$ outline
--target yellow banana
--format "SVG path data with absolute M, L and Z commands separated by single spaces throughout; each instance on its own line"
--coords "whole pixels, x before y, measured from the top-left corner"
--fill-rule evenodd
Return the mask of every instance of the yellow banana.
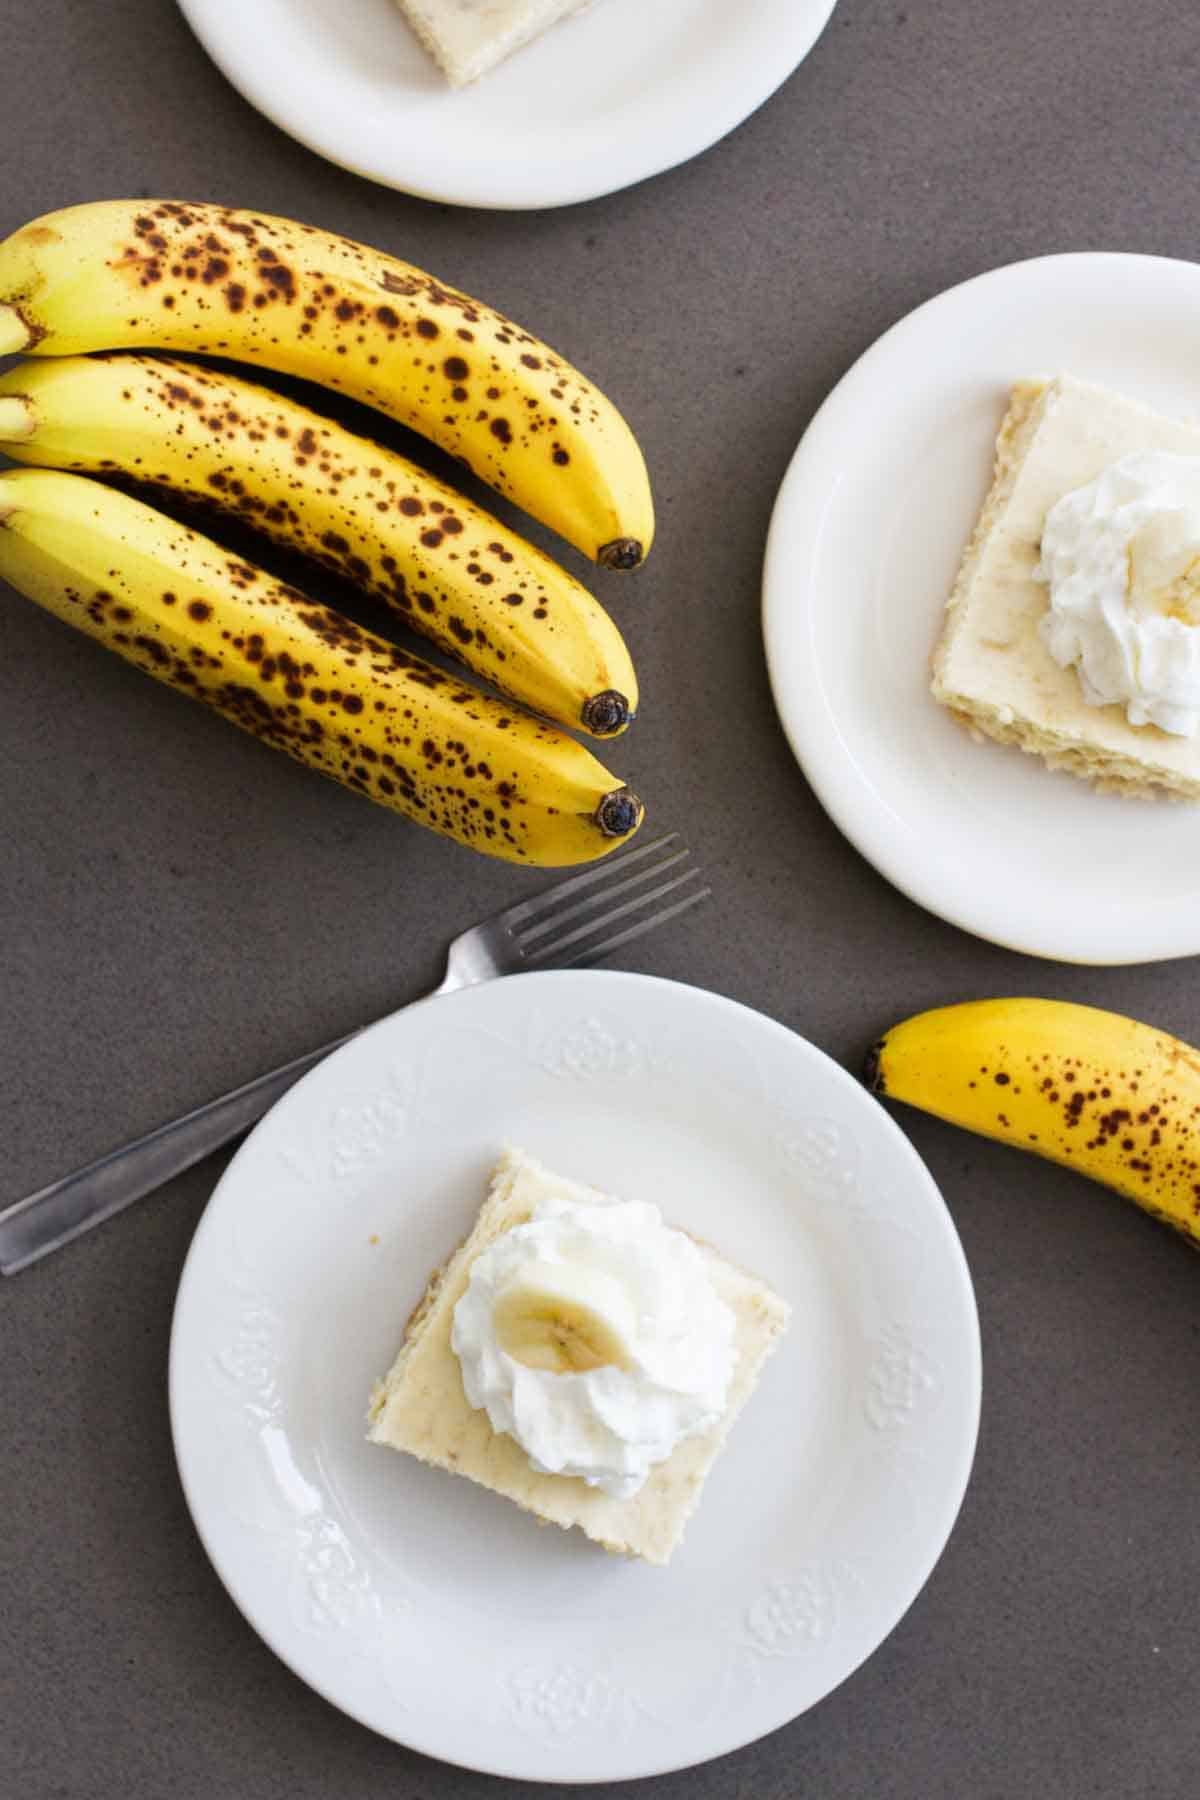
M 637 707 L 637 684 L 628 650 L 614 624 L 590 593 L 542 552 L 405 459 L 262 387 L 204 366 L 166 358 L 115 354 L 21 363 L 0 378 L 0 438 L 13 458 L 36 465 L 126 476 L 208 500 L 351 579 L 387 602 L 411 625 L 508 694 L 570 727 L 609 737 L 624 729 Z
M 0 578 L 145 671 L 212 706 L 225 717 L 318 771 L 468 846 L 507 860 L 547 866 L 597 859 L 638 828 L 642 805 L 577 740 L 389 644 L 144 504 L 83 476 L 22 468 L 0 473 Z
M 38 218 L 0 243 L 0 352 L 25 351 L 51 355 L 138 346 L 215 353 L 293 374 L 342 391 L 406 423 L 454 454 L 478 475 L 604 566 L 631 569 L 645 557 L 653 535 L 653 511 L 645 465 L 632 431 L 607 398 L 560 356 L 499 313 L 403 261 L 333 233 L 287 219 L 205 203 L 119 200 L 78 205 Z
M 962 1126 L 1031 1151 L 1075 1169 L 1126 1196 L 1200 1246 L 1200 1052 L 1172 1036 L 1113 1012 L 1057 1001 L 1013 997 L 952 1005 L 913 1016 L 886 1033 L 870 1051 L 864 1078 L 876 1093 L 901 1100 Z

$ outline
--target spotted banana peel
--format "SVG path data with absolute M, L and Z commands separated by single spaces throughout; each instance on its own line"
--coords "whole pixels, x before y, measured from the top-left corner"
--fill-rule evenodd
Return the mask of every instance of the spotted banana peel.
M 384 602 L 405 622 L 502 691 L 564 725 L 600 737 L 616 736 L 637 711 L 638 689 L 631 658 L 617 627 L 589 591 L 541 551 L 416 465 L 290 399 L 214 368 L 176 358 L 112 353 L 22 362 L 0 377 L 0 442 L 14 459 L 38 466 L 126 478 L 205 502 L 334 571 Z
M 1131 1199 L 1200 1248 L 1200 1050 L 1153 1027 L 1109 1011 L 1055 1000 L 1007 998 L 962 1003 L 924 1012 L 899 1023 L 880 1038 L 869 1053 L 864 1076 L 874 1093 L 911 1104 L 953 1123 L 1069 1166 Z
M 642 805 L 583 745 L 551 725 L 398 648 L 137 500 L 84 476 L 35 468 L 0 472 L 0 579 L 153 676 L 204 702 L 228 719 L 315 770 L 471 848 L 505 860 L 553 867 L 592 861 L 628 839 L 641 823 Z
M 206 203 L 148 199 L 91 202 L 43 215 L 0 242 L 0 351 L 56 355 L 131 347 L 212 353 L 303 377 L 375 407 L 441 445 L 485 481 L 606 568 L 633 568 L 644 559 L 653 538 L 653 509 L 645 462 L 630 427 L 609 400 L 564 358 L 495 310 L 400 259 L 329 231 L 278 216 Z

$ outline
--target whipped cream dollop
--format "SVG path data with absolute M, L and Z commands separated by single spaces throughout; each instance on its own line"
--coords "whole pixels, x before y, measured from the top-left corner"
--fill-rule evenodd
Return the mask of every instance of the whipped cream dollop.
M 538 1203 L 529 1221 L 507 1231 L 473 1261 L 467 1288 L 456 1304 L 451 1338 L 470 1405 L 486 1410 L 494 1431 L 511 1434 L 539 1472 L 576 1476 L 617 1499 L 637 1493 L 654 1465 L 666 1459 L 683 1439 L 707 1430 L 724 1410 L 736 1357 L 734 1314 L 715 1292 L 700 1248 L 682 1232 L 666 1226 L 654 1204 L 600 1199 L 593 1203 L 549 1196 Z M 590 1361 L 589 1346 L 620 1353 L 620 1360 L 583 1368 L 530 1366 L 530 1362 Z M 517 1355 L 503 1346 L 521 1337 L 512 1320 L 523 1313 L 526 1338 L 544 1328 L 543 1357 L 516 1341 Z
M 1152 724 L 1170 733 L 1192 737 L 1200 724 L 1200 457 L 1145 450 L 1121 457 L 1090 483 L 1065 495 L 1047 514 L 1036 578 L 1049 584 L 1049 611 L 1039 624 L 1044 644 L 1060 667 L 1075 666 L 1085 701 L 1091 705 L 1122 704 L 1131 725 Z

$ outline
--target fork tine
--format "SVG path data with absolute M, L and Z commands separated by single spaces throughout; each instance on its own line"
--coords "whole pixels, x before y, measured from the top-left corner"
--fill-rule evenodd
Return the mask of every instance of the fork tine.
M 515 934 L 522 949 L 590 910 L 606 903 L 663 874 L 690 856 L 690 851 L 685 847 L 664 859 L 648 865 L 622 880 L 613 882 L 603 888 L 553 912 L 549 917 L 519 933 Z M 594 922 L 604 924 L 606 915 Z M 616 875 L 621 871 L 614 869 L 611 874 Z
M 711 895 L 711 888 L 705 887 L 691 893 L 672 905 L 637 922 L 598 944 L 584 950 L 563 962 L 562 967 L 588 967 L 614 950 L 665 923 Z
M 616 853 L 588 871 L 560 882 L 538 894 L 515 904 L 498 915 L 496 922 L 511 929 L 529 919 L 539 917 L 560 900 L 576 894 L 621 872 L 629 865 L 667 847 L 676 840 L 678 833 L 673 832 L 650 843 Z
M 627 900 L 622 904 L 545 943 L 524 958 L 527 963 L 534 964 L 546 958 L 560 959 L 560 953 L 572 945 L 592 937 L 598 931 L 699 877 L 700 869 L 692 868 L 649 891 Z

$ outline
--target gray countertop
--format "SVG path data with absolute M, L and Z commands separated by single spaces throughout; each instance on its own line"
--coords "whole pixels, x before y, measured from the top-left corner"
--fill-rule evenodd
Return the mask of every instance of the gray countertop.
M 832 385 L 878 334 L 927 297 L 973 273 L 1038 253 L 1091 247 L 1195 256 L 1200 26 L 1182 0 L 844 0 L 805 64 L 744 127 L 685 168 L 588 206 L 534 215 L 467 213 L 388 192 L 322 162 L 262 120 L 227 86 L 166 0 L 95 6 L 47 0 L 6 20 L 3 229 L 77 199 L 134 193 L 209 197 L 299 216 L 393 250 L 509 311 L 588 367 L 632 419 L 655 477 L 662 535 L 643 576 L 599 582 L 639 660 L 645 706 L 618 766 L 702 856 L 716 895 L 686 930 L 634 948 L 625 965 L 716 989 L 788 1022 L 852 1068 L 878 1028 L 925 1005 L 1021 990 L 1105 1004 L 1194 1038 L 1200 1033 L 1200 974 L 1191 961 L 1104 970 L 1039 963 L 975 940 L 916 908 L 864 863 L 828 821 L 789 754 L 770 704 L 757 616 L 763 539 L 775 491 L 800 433 Z M 902 1121 L 947 1196 L 978 1287 L 986 1374 L 978 1460 L 958 1525 L 923 1594 L 866 1666 L 810 1713 L 731 1758 L 646 1785 L 655 1796 L 869 1796 L 884 1800 L 1185 1800 L 1200 1783 L 1199 1263 L 1181 1241 L 1095 1185 L 909 1112 Z M 6 592 L 0 610 L 0 966 L 3 972 L 4 1198 L 13 1198 L 193 1104 L 427 989 L 448 936 L 538 881 L 445 844 L 270 755 Z M 505 1784 L 424 1760 L 356 1725 L 295 1680 L 227 1599 L 193 1531 L 174 1470 L 165 1402 L 166 1346 L 180 1263 L 221 1163 L 216 1159 L 0 1291 L 0 1792 L 27 1800 L 134 1800 L 469 1799 Z

